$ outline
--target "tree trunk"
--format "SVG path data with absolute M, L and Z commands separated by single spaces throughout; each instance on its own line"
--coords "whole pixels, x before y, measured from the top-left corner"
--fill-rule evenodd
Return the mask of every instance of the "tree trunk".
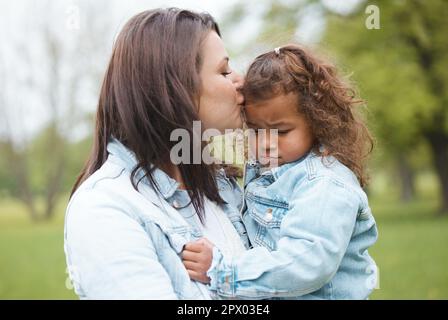
M 48 220 L 52 218 L 54 213 L 55 207 L 59 198 L 61 188 L 63 172 L 64 171 L 65 163 L 63 153 L 61 153 L 59 161 L 56 168 L 53 168 L 54 172 L 50 174 L 52 174 L 48 179 L 46 194 L 46 206 L 44 214 L 44 220 Z
M 415 194 L 415 183 L 414 185 L 415 177 L 414 173 L 409 163 L 408 159 L 404 154 L 400 154 L 398 158 L 398 165 L 401 188 L 401 193 L 400 197 L 403 202 L 409 202 L 414 198 Z
M 26 164 L 26 157 L 22 154 L 17 153 L 14 148 L 10 141 L 5 153 L 7 154 L 11 167 L 12 173 L 13 171 L 17 179 L 18 191 L 18 198 L 24 203 L 31 218 L 32 222 L 37 222 L 39 219 L 39 215 L 36 206 L 34 197 L 31 191 Z
M 448 134 L 439 132 L 436 133 L 432 133 L 428 135 L 428 139 L 433 153 L 434 164 L 438 177 L 440 181 L 441 191 L 441 207 L 440 214 L 448 214 Z

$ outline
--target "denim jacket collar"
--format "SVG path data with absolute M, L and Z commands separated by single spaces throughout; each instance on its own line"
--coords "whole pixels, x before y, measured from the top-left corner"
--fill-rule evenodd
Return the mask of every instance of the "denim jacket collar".
M 293 167 L 304 160 L 309 156 L 313 154 L 314 154 L 311 150 L 304 155 L 300 158 L 292 162 L 289 162 L 277 167 L 272 168 L 264 171 L 261 175 L 271 175 L 276 179 L 277 179 L 286 172 L 289 168 Z
M 137 164 L 137 160 L 134 152 L 133 152 L 123 145 L 120 141 L 113 137 L 107 145 L 107 150 L 110 155 L 110 159 L 111 161 L 120 165 L 130 171 L 134 170 Z M 179 184 L 176 180 L 171 178 L 164 172 L 160 169 L 156 168 L 153 172 L 153 176 L 161 195 L 166 199 L 170 198 L 178 188 Z M 137 171 L 135 178 L 137 181 L 144 176 L 144 171 L 141 169 Z M 150 183 L 146 177 L 142 182 L 149 185 Z

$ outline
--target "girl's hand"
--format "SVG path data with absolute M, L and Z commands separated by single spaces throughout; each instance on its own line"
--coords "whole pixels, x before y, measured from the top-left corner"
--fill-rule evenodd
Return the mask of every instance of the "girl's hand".
M 208 284 L 210 282 L 210 278 L 205 274 L 211 265 L 213 256 L 213 245 L 210 241 L 205 238 L 202 238 L 194 242 L 191 242 L 185 245 L 182 254 L 183 264 L 184 264 L 191 279 L 204 283 Z

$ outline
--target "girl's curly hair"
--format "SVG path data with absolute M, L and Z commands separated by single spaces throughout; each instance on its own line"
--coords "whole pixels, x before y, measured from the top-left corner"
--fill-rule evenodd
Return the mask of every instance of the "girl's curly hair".
M 272 98 L 278 95 L 297 92 L 299 100 L 298 111 L 305 116 L 310 125 L 315 141 L 312 151 L 321 156 L 333 156 L 354 172 L 361 185 L 365 186 L 368 179 L 365 169 L 365 161 L 373 148 L 373 139 L 366 126 L 355 109 L 364 101 L 357 97 L 354 89 L 343 81 L 337 73 L 335 66 L 316 57 L 301 46 L 291 44 L 258 56 L 249 68 L 245 80 L 243 91 L 246 100 L 246 104 Z M 323 151 L 318 150 L 320 145 L 324 146 Z

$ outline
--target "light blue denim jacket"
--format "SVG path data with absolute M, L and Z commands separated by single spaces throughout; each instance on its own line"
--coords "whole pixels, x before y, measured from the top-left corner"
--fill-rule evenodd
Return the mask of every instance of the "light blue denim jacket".
M 368 199 L 352 171 L 332 157 L 322 158 L 311 152 L 298 160 L 264 172 L 256 163 L 247 164 L 245 178 L 245 205 L 243 218 L 249 237 L 255 247 L 234 260 L 224 257 L 218 249 L 214 247 L 212 264 L 207 273 L 211 279 L 211 288 L 223 296 L 243 298 L 264 299 L 272 298 L 303 299 L 366 299 L 377 284 L 377 269 L 375 263 L 368 253 L 368 248 L 377 241 L 377 230 L 375 221 L 368 204 Z
M 130 175 L 137 162 L 133 153 L 118 141 L 113 139 L 108 146 L 109 155 L 105 164 L 82 184 L 71 199 L 66 212 L 64 246 L 69 274 L 74 286 L 75 291 L 81 299 L 211 299 L 210 293 L 205 287 L 190 279 L 182 262 L 180 254 L 185 244 L 203 236 L 196 221 L 187 191 L 177 189 L 179 184 L 160 170 L 155 170 L 154 174 L 161 193 L 160 198 L 144 178 L 136 191 L 131 184 Z M 242 204 L 242 193 L 235 181 L 226 177 L 224 171 L 219 170 L 217 180 L 220 194 L 227 204 L 221 206 L 239 233 L 247 249 L 249 245 L 247 235 L 238 209 Z M 138 172 L 136 179 L 142 178 L 142 172 Z

